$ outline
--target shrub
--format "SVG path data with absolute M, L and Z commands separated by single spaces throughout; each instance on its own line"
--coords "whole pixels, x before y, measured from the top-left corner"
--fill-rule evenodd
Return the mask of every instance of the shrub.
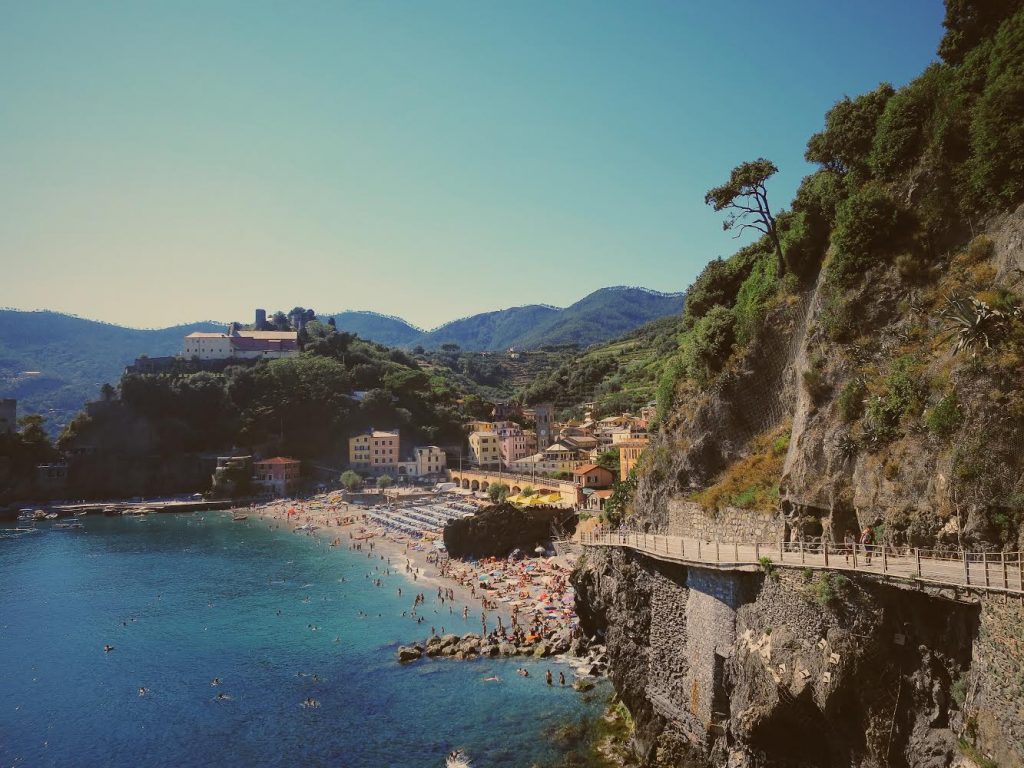
M 815 358 L 812 362 L 810 367 L 802 373 L 802 380 L 804 388 L 813 402 L 817 403 L 829 392 L 830 388 L 824 376 L 824 361 L 820 358 Z
M 890 179 L 912 167 L 924 149 L 927 127 L 935 105 L 935 81 L 941 71 L 941 66 L 931 65 L 924 73 L 894 95 L 886 104 L 883 112 L 879 119 L 873 141 L 869 164 L 873 172 L 881 178 Z
M 926 424 L 930 432 L 941 437 L 948 437 L 958 430 L 962 422 L 962 417 L 956 393 L 952 392 L 941 399 L 928 413 L 926 417 Z
M 755 337 L 761 327 L 770 302 L 778 292 L 778 282 L 776 276 L 776 265 L 774 255 L 766 254 L 756 261 L 748 276 L 738 290 L 732 312 L 735 319 L 735 337 L 737 342 L 742 345 L 747 343 Z
M 859 378 L 850 380 L 846 383 L 840 393 L 838 400 L 839 413 L 843 421 L 847 423 L 852 422 L 860 418 L 864 409 L 864 402 L 867 392 L 864 381 Z
M 889 100 L 895 92 L 891 85 L 883 83 L 875 90 L 852 99 L 847 97 L 835 104 L 826 115 L 825 130 L 812 136 L 808 143 L 805 156 L 808 161 L 818 163 L 826 168 L 843 173 L 866 168 L 876 131 L 876 126 Z
M 970 241 L 967 250 L 968 259 L 971 264 L 975 264 L 981 261 L 991 258 L 994 254 L 995 248 L 995 244 L 991 237 L 983 234 L 975 237 Z
M 869 446 L 876 448 L 899 437 L 901 433 L 900 425 L 903 417 L 918 415 L 922 406 L 924 387 L 921 377 L 921 366 L 913 355 L 904 355 L 893 362 L 885 379 L 883 393 L 869 399 L 866 406 L 864 424 L 864 434 Z
M 824 572 L 812 588 L 817 602 L 823 606 L 828 606 L 840 601 L 846 596 L 850 583 L 849 579 L 841 574 L 830 572 Z
M 823 332 L 829 340 L 837 342 L 848 342 L 853 340 L 859 332 L 858 317 L 851 301 L 841 293 L 834 293 L 828 299 L 821 313 L 819 322 Z
M 773 247 L 766 240 L 745 247 L 726 260 L 716 259 L 708 263 L 688 290 L 683 313 L 685 327 L 691 327 L 714 306 L 731 307 L 735 301 L 737 292 L 750 273 L 754 265 L 763 254 L 773 254 Z
M 726 307 L 716 306 L 697 322 L 692 331 L 685 337 L 682 355 L 687 374 L 700 384 L 707 384 L 715 373 L 720 370 L 730 355 L 735 339 L 735 320 L 733 315 Z
M 852 195 L 838 207 L 836 225 L 832 238 L 835 254 L 829 266 L 831 277 L 841 283 L 852 283 L 878 260 L 887 247 L 891 247 L 900 227 L 902 212 L 880 185 L 872 183 L 866 185 Z
M 999 30 L 993 42 L 984 89 L 973 111 L 970 129 L 970 139 L 973 156 L 971 160 L 971 184 L 980 202 L 988 207 L 1013 205 L 1024 198 L 1024 14 L 1018 13 L 1009 19 Z
M 763 571 L 766 577 L 776 580 L 778 579 L 778 574 L 771 558 L 765 556 L 759 557 L 759 564 Z

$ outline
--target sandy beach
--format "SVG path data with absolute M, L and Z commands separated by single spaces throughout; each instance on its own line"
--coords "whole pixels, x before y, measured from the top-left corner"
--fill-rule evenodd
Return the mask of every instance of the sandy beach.
M 478 561 L 452 560 L 434 544 L 437 537 L 429 534 L 419 539 L 386 528 L 366 518 L 367 508 L 344 502 L 336 492 L 301 500 L 283 499 L 234 511 L 259 517 L 290 529 L 328 541 L 329 545 L 366 552 L 369 559 L 383 557 L 393 571 L 405 575 L 415 593 L 422 593 L 429 605 L 439 609 L 454 604 L 483 620 L 481 625 L 488 633 L 500 625 L 507 629 L 516 624 L 528 640 L 555 633 L 573 630 L 576 624 L 573 590 L 568 580 L 573 564 L 564 557 L 526 557 L 516 560 L 490 558 Z

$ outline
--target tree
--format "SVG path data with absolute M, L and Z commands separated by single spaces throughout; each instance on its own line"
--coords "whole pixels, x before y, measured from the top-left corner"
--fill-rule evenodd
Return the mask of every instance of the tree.
M 353 491 L 360 487 L 362 483 L 362 479 L 360 475 L 351 470 L 346 470 L 340 477 L 340 481 L 349 492 Z
M 394 482 L 393 478 L 387 474 L 383 474 L 377 478 L 376 483 L 377 487 L 382 490 L 392 486 Z
M 504 502 L 508 495 L 510 490 L 509 486 L 504 484 L 491 484 L 488 489 L 488 496 L 493 503 L 499 503 Z
M 29 414 L 18 419 L 18 424 L 20 428 L 20 433 L 23 443 L 29 446 L 39 446 L 50 443 L 44 427 L 45 418 L 37 414 Z
M 777 264 L 777 274 L 780 278 L 785 272 L 784 257 L 774 218 L 769 207 L 765 185 L 766 181 L 778 171 L 777 165 L 766 159 L 760 158 L 754 161 L 745 162 L 733 169 L 727 182 L 708 191 L 705 196 L 705 204 L 712 205 L 716 212 L 728 209 L 729 213 L 723 223 L 723 231 L 735 230 L 737 238 L 746 228 L 754 229 L 769 237 L 775 249 Z
M 600 453 L 597 459 L 597 465 L 607 469 L 614 473 L 618 472 L 620 465 L 620 452 L 619 448 L 612 447 Z

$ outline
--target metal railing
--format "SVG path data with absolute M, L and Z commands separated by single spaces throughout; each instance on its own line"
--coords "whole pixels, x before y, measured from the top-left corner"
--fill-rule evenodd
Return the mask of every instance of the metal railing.
M 580 543 L 586 546 L 626 547 L 665 561 L 705 564 L 725 569 L 761 565 L 770 561 L 772 566 L 850 571 L 904 578 L 928 583 L 1018 594 L 1024 594 L 1024 552 L 952 552 L 877 544 L 872 545 L 835 543 L 819 540 L 808 542 L 728 542 L 661 534 L 616 532 L 580 534 Z

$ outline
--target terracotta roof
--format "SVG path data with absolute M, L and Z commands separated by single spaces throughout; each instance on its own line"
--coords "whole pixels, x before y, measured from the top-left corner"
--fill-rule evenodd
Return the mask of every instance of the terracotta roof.
M 274 458 L 264 459 L 254 463 L 258 464 L 282 465 L 297 464 L 301 463 L 297 460 L 283 457 L 272 457 Z
M 605 499 L 609 498 L 613 495 L 614 491 L 612 490 L 597 490 L 593 493 L 600 498 Z
M 605 471 L 609 471 L 604 468 L 594 464 L 588 464 L 580 467 L 573 471 L 573 475 L 584 475 L 595 470 L 601 469 L 605 469 Z

